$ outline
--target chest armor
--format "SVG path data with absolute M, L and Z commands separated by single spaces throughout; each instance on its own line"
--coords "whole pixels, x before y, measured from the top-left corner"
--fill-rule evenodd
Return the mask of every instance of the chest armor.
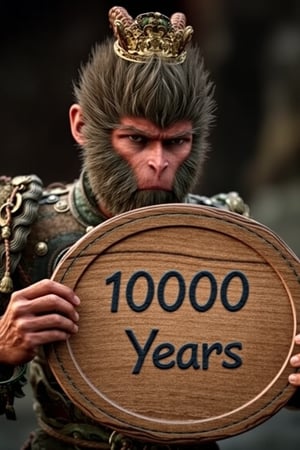
M 54 186 L 44 190 L 40 200 L 37 218 L 33 224 L 27 242 L 20 264 L 24 285 L 31 284 L 44 278 L 50 278 L 56 266 L 68 249 L 75 243 L 94 226 L 104 221 L 104 217 L 101 216 L 87 196 L 81 180 L 69 185 L 64 185 Z

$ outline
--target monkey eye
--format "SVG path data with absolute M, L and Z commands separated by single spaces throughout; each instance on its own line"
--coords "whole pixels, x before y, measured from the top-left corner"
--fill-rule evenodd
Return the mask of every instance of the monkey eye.
M 130 140 L 135 143 L 145 143 L 147 140 L 148 139 L 144 136 L 136 134 L 131 134 L 133 135 L 128 135 L 129 140 Z
M 183 136 L 179 137 L 176 137 L 165 140 L 164 143 L 166 147 L 172 147 L 181 146 L 191 141 L 191 137 L 189 136 Z
M 185 139 L 180 137 L 181 138 L 173 138 L 165 141 L 166 145 L 172 146 L 173 145 L 182 145 L 185 141 Z

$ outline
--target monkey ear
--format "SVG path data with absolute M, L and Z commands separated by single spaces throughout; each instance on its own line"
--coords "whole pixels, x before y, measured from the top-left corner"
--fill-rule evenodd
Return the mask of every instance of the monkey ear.
M 80 105 L 78 104 L 74 104 L 70 107 L 69 114 L 71 132 L 75 140 L 79 145 L 83 145 L 84 143 L 84 138 L 82 130 L 82 128 L 84 124 L 82 110 Z

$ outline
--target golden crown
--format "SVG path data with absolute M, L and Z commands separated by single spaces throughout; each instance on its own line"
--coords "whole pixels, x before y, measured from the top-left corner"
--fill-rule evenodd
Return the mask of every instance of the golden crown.
M 110 9 L 109 14 L 109 20 L 114 32 L 116 39 L 114 47 L 116 54 L 122 58 L 133 62 L 144 63 L 149 57 L 154 56 L 164 59 L 171 63 L 180 64 L 185 60 L 186 54 L 185 48 L 187 44 L 191 39 L 193 33 L 193 29 L 190 25 L 186 27 L 186 16 L 182 13 L 175 13 L 170 18 L 158 12 L 151 12 L 140 14 L 134 19 L 130 16 L 125 8 L 116 6 Z

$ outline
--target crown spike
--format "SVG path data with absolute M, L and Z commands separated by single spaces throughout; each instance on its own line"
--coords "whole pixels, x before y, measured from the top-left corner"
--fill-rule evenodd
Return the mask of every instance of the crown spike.
M 186 26 L 186 18 L 184 14 L 179 12 L 177 12 L 172 15 L 170 19 L 171 23 L 176 30 L 184 30 Z
M 108 15 L 109 15 L 109 20 L 112 27 L 115 33 L 115 22 L 117 21 L 122 23 L 123 27 L 130 27 L 134 21 L 132 17 L 130 16 L 125 8 L 116 6 L 111 8 Z
M 190 26 L 186 27 L 186 19 L 184 13 L 175 13 L 170 18 L 158 12 L 151 12 L 140 14 L 134 19 L 130 16 L 125 8 L 116 6 L 110 9 L 109 14 L 109 20 L 116 38 L 114 49 L 117 55 L 126 60 L 139 63 L 144 63 L 151 57 L 155 56 L 174 64 L 180 64 L 185 60 L 186 54 L 185 48 L 187 44 L 191 39 L 194 29 Z

